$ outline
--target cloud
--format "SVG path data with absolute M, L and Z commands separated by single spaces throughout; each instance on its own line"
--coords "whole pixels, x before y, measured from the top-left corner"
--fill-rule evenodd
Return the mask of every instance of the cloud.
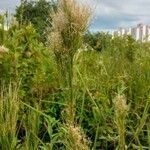
M 139 23 L 141 23 L 150 24 L 150 0 L 104 0 L 77 0 L 80 1 L 82 3 L 84 3 L 92 8 L 93 15 L 92 18 L 91 22 L 90 29 L 94 31 L 99 30 L 113 30 L 118 28 L 119 27 L 123 27 L 134 26 Z M 21 0 L 0 0 L 0 10 L 10 10 L 8 11 L 14 12 L 16 5 L 19 5 L 20 1 Z
M 93 8 L 94 8 L 93 14 L 94 18 L 94 21 L 92 21 L 92 27 L 100 30 L 107 29 L 111 30 L 120 27 L 134 26 L 139 23 L 141 23 L 150 24 L 150 4 L 150 0 L 127 0 L 123 1 L 119 0 L 79 0 L 81 1 L 86 4 L 87 4 Z

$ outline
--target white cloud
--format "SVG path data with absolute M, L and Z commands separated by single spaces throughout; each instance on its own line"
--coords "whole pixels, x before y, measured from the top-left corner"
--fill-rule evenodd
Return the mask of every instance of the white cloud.
M 107 29 L 109 27 L 110 29 L 116 28 L 120 26 L 131 26 L 135 25 L 140 22 L 148 24 L 150 24 L 150 0 L 109 0 L 79 0 L 87 4 L 93 8 L 94 8 L 95 24 L 100 24 L 99 25 L 99 28 L 103 29 L 103 28 Z
M 99 30 L 97 29 L 104 30 L 109 29 L 111 30 L 117 28 L 121 26 L 133 26 L 140 22 L 148 24 L 150 24 L 150 0 L 77 0 L 80 1 L 82 3 L 84 3 L 92 8 L 93 12 L 93 16 L 91 26 L 92 29 L 93 27 L 93 30 Z M 20 0 L 0 0 L 0 10 L 5 10 L 9 9 L 10 11 L 14 11 L 17 4 L 18 5 L 20 2 Z

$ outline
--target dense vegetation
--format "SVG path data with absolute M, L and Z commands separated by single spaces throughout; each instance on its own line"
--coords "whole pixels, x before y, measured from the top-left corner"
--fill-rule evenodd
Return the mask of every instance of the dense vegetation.
M 49 39 L 49 46 L 45 46 L 38 37 L 41 35 L 32 22 L 24 24 L 13 22 L 8 31 L 4 31 L 4 16 L 0 17 L 1 24 L 0 29 L 0 124 L 0 149 L 5 150 L 38 150 L 65 150 L 63 149 L 72 150 L 97 150 L 101 149 L 108 150 L 119 149 L 117 150 L 133 149 L 137 150 L 150 149 L 150 54 L 150 43 L 142 43 L 135 41 L 131 36 L 119 37 L 111 37 L 111 35 L 103 33 L 94 33 L 86 32 L 90 14 L 90 10 L 75 3 L 71 0 L 65 1 L 59 5 L 57 12 L 52 17 L 51 32 L 46 32 Z M 85 47 L 91 50 L 84 51 Z M 78 9 L 78 14 L 74 13 Z
M 51 16 L 52 12 L 57 10 L 57 5 L 56 1 L 54 2 L 53 0 L 49 1 L 44 0 L 34 1 L 21 0 L 21 5 L 16 8 L 16 12 L 15 15 L 17 22 L 18 20 L 19 26 L 24 25 L 28 25 L 29 23 L 33 23 L 32 24 L 36 30 L 39 35 L 40 35 L 39 40 L 46 44 L 47 41 L 47 33 L 46 35 L 47 30 L 51 27 L 51 20 L 52 22 Z

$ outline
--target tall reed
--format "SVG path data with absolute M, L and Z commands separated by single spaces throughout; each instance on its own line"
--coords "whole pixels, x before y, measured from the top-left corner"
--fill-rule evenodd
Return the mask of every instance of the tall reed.
M 17 124 L 19 109 L 19 103 L 18 92 L 18 88 L 17 86 L 13 86 L 10 82 L 10 84 L 8 88 L 4 86 L 1 87 L 0 96 L 0 149 L 3 150 L 11 150 L 15 149 L 16 146 L 18 141 L 17 138 Z
M 51 48 L 53 49 L 60 74 L 61 82 L 63 82 L 63 86 L 67 89 L 67 93 L 66 96 L 68 96 L 67 101 L 68 107 L 66 113 L 67 111 L 67 121 L 74 123 L 75 108 L 74 106 L 75 104 L 73 96 L 73 64 L 74 56 L 78 49 L 82 46 L 84 33 L 86 30 L 89 22 L 90 14 L 90 9 L 84 5 L 80 5 L 76 0 L 59 0 L 58 5 L 58 9 L 56 13 L 52 15 L 53 22 L 52 27 L 52 31 L 49 37 Z

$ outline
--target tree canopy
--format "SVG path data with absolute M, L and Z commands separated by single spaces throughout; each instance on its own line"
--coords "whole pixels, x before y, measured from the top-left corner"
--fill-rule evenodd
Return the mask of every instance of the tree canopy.
M 19 5 L 16 9 L 16 13 L 15 16 L 20 25 L 26 25 L 30 23 L 32 23 L 35 29 L 36 29 L 40 36 L 40 38 L 42 42 L 46 42 L 46 33 L 47 27 L 50 27 L 51 25 L 51 20 L 52 22 L 50 15 L 53 11 L 55 11 L 57 6 L 56 1 L 54 2 L 53 0 L 49 1 L 44 0 L 32 1 L 22 0 L 20 6 Z

